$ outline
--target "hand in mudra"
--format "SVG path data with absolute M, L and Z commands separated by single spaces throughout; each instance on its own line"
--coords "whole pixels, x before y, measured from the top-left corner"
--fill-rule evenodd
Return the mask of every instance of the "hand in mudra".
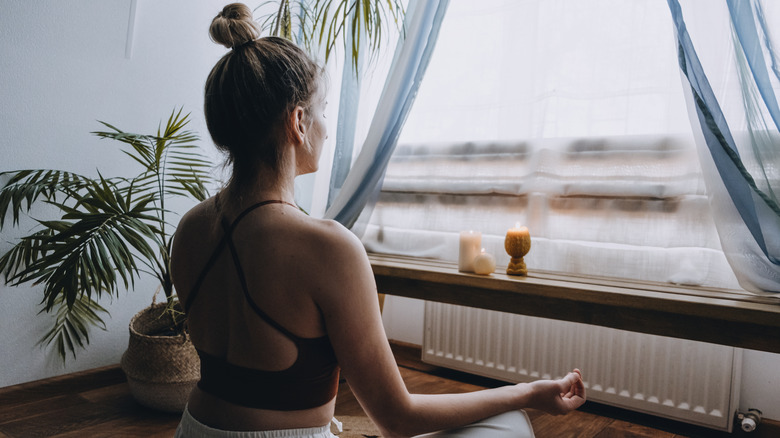
M 562 415 L 578 408 L 584 404 L 586 400 L 585 389 L 580 369 L 575 369 L 560 380 L 540 380 L 529 383 L 533 389 L 532 404 L 531 402 L 530 407 L 541 410 L 552 415 Z

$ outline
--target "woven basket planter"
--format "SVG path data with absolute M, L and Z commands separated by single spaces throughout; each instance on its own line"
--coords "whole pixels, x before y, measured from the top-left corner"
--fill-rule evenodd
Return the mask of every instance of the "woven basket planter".
M 131 393 L 139 403 L 153 409 L 169 412 L 183 412 L 190 393 L 200 378 L 200 365 L 198 356 L 188 334 L 172 336 L 168 335 L 151 335 L 173 325 L 172 317 L 164 312 L 166 303 L 152 305 L 136 314 L 131 320 L 129 326 L 130 337 L 127 351 L 122 355 L 121 366 L 126 375 Z

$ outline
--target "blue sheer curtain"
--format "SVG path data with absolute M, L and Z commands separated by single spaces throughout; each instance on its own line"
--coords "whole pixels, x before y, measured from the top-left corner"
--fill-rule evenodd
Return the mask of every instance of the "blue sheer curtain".
M 742 287 L 753 292 L 780 292 L 780 209 L 778 198 L 780 191 L 780 115 L 777 96 L 780 89 L 780 74 L 770 31 L 780 29 L 776 14 L 769 20 L 759 0 L 727 0 L 725 4 L 703 3 L 696 10 L 686 3 L 685 16 L 679 0 L 668 0 L 678 41 L 678 59 L 687 87 L 689 109 L 716 223 L 724 252 Z M 708 25 L 703 24 L 700 15 L 712 13 L 712 7 L 724 6 L 723 20 L 710 19 Z M 718 59 L 712 63 L 697 54 L 697 49 Z M 717 43 L 720 47 L 704 47 Z
M 357 158 L 337 194 L 323 216 L 337 221 L 352 229 L 359 236 L 363 227 L 357 218 L 370 216 L 371 206 L 377 197 L 386 168 L 427 67 L 437 39 L 440 26 L 450 0 L 411 0 L 408 6 L 405 24 L 405 35 L 397 46 L 392 65 L 365 141 Z M 340 162 L 334 164 L 334 170 L 337 166 L 343 169 L 347 154 L 343 155 Z M 339 126 L 348 125 L 352 122 L 339 120 Z M 345 117 L 354 117 L 353 113 L 345 112 Z

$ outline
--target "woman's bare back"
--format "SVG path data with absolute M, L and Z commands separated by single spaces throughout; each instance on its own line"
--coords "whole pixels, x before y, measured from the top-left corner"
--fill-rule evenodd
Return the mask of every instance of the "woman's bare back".
M 195 208 L 182 219 L 174 242 L 172 270 L 176 289 L 183 303 L 193 299 L 188 315 L 191 339 L 199 350 L 238 366 L 267 371 L 286 370 L 294 363 L 299 354 L 293 341 L 260 317 L 250 306 L 241 286 L 241 276 L 228 246 L 224 246 L 200 284 L 196 295 L 191 295 L 193 287 L 213 252 L 225 236 L 222 219 L 231 224 L 242 210 L 225 206 L 217 207 L 218 198 L 211 198 Z M 323 318 L 312 295 L 318 281 L 309 276 L 306 268 L 314 248 L 307 248 L 307 236 L 310 241 L 318 232 L 318 221 L 285 204 L 268 204 L 250 212 L 236 226 L 231 236 L 251 300 L 274 321 L 297 336 L 304 338 L 317 338 L 326 335 Z M 236 405 L 197 389 L 190 401 L 189 410 L 200 421 L 213 427 L 253 430 L 322 426 L 333 416 L 334 400 L 317 408 L 293 411 L 265 410 Z

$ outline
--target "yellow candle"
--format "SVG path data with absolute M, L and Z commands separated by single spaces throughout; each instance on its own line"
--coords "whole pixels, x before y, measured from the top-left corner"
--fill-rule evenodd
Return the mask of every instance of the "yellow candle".
M 474 273 L 482 275 L 489 275 L 495 272 L 496 267 L 496 263 L 495 258 L 492 254 L 487 253 L 483 247 L 480 254 L 475 257 L 474 262 Z
M 523 258 L 530 250 L 531 244 L 530 234 L 528 228 L 517 223 L 515 227 L 508 230 L 505 239 L 505 247 L 506 251 L 511 257 L 510 261 L 507 267 L 507 274 L 512 275 L 527 275 L 527 268 Z
M 524 256 L 529 252 L 531 244 L 530 234 L 528 228 L 525 226 L 520 226 L 519 221 L 514 227 L 509 229 L 507 232 L 505 240 L 505 248 L 507 252 L 511 257 L 520 258 Z
M 460 234 L 459 261 L 459 270 L 463 272 L 474 272 L 474 260 L 479 253 L 481 246 L 481 232 L 469 231 L 462 231 Z

